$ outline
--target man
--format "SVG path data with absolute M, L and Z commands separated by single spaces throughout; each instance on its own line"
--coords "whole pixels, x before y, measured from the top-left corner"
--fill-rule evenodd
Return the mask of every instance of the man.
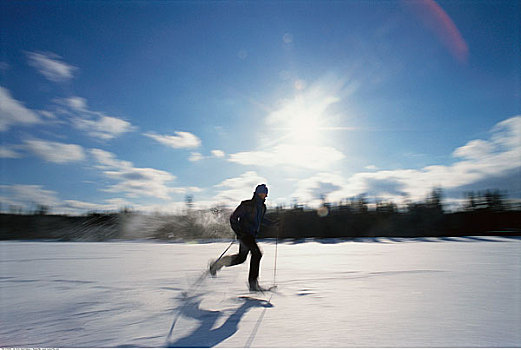
M 235 232 L 240 243 L 240 246 L 238 254 L 223 257 L 219 260 L 213 262 L 210 266 L 210 273 L 213 277 L 224 266 L 233 266 L 243 263 L 246 259 L 249 252 L 251 252 L 250 264 L 248 281 L 250 291 L 261 291 L 264 289 L 259 286 L 258 281 L 259 270 L 262 253 L 256 242 L 256 237 L 258 233 L 266 211 L 265 201 L 268 194 L 268 189 L 265 184 L 257 185 L 252 199 L 243 201 L 235 210 L 230 217 L 230 223 L 233 230 Z

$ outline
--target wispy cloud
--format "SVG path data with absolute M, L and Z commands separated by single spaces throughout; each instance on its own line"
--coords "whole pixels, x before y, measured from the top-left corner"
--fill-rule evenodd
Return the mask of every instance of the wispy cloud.
M 204 157 L 201 153 L 197 152 L 191 152 L 189 159 L 190 162 L 196 162 L 200 161 L 204 159 Z
M 441 186 L 444 190 L 453 190 L 481 182 L 491 178 L 499 178 L 503 176 L 508 179 L 513 171 L 521 171 L 521 116 L 515 116 L 499 123 L 491 129 L 491 134 L 489 140 L 472 140 L 455 150 L 453 154 L 455 161 L 449 165 L 433 165 L 418 169 L 383 170 L 368 172 L 361 172 L 346 178 L 337 173 L 322 172 L 312 177 L 299 182 L 293 196 L 304 202 L 315 202 L 323 193 L 330 201 L 338 201 L 365 193 L 374 198 L 399 202 L 406 199 L 419 200 L 431 191 L 433 187 Z M 515 188 L 516 184 L 505 182 L 502 189 Z
M 72 97 L 65 98 L 57 101 L 62 103 L 62 104 L 67 106 L 75 110 L 80 111 L 86 111 L 87 109 L 87 100 L 84 98 L 77 96 L 70 96 Z
M 77 68 L 63 61 L 59 55 L 49 52 L 27 52 L 28 64 L 35 68 L 47 79 L 53 82 L 63 82 L 72 79 Z
M 56 99 L 53 101 L 63 107 L 60 112 L 69 116 L 72 126 L 78 129 L 86 132 L 89 136 L 105 140 L 109 140 L 136 129 L 130 122 L 120 118 L 109 116 L 102 112 L 93 111 L 88 108 L 87 101 L 86 99 L 78 96 L 73 96 L 63 99 Z
M 81 118 L 73 118 L 73 125 L 78 129 L 86 131 L 88 135 L 94 137 L 106 140 L 109 140 L 131 131 L 134 130 L 131 123 L 119 118 L 103 115 L 99 115 L 99 118 L 92 120 Z
M 281 144 L 273 147 L 265 151 L 249 151 L 230 154 L 228 161 L 246 165 L 252 165 L 273 167 L 277 166 L 292 167 L 308 169 L 328 169 L 335 163 L 345 158 L 345 155 L 340 151 L 332 147 L 312 145 L 301 145 Z
M 61 203 L 55 191 L 46 190 L 40 185 L 25 185 L 17 184 L 15 185 L 0 185 L 0 201 L 4 204 L 12 206 L 29 207 L 35 204 L 44 205 L 51 207 L 55 207 Z
M 80 214 L 88 211 L 92 211 L 96 212 L 103 211 L 113 212 L 118 211 L 124 208 L 130 208 L 137 211 L 147 213 L 172 213 L 186 208 L 185 201 L 163 203 L 159 204 L 149 203 L 151 204 L 140 204 L 124 198 L 111 198 L 113 199 L 108 199 L 101 202 L 90 202 L 75 200 L 65 200 L 60 208 L 56 208 L 60 211 L 75 214 Z M 138 219 L 135 215 L 133 218 Z
M 195 186 L 188 186 L 186 187 L 171 187 L 170 189 L 170 193 L 181 194 L 188 194 L 199 193 L 203 191 L 203 189 L 199 187 Z
M 201 144 L 201 140 L 195 135 L 189 132 L 183 131 L 175 131 L 173 135 L 160 135 L 153 132 L 149 132 L 144 134 L 146 136 L 153 139 L 158 142 L 162 144 L 175 149 L 184 148 L 198 148 Z
M 321 204 L 323 199 L 325 200 L 336 201 L 344 198 L 347 185 L 346 183 L 346 179 L 339 174 L 335 173 L 321 172 L 309 178 L 300 180 L 297 182 L 295 190 L 291 197 L 302 203 L 312 206 L 317 206 Z
M 128 207 L 133 207 L 132 203 L 124 199 L 120 198 L 115 198 L 106 200 L 102 203 L 98 203 L 88 202 L 76 200 L 64 200 L 62 206 L 68 209 L 73 212 L 80 213 L 87 211 L 97 211 L 95 212 L 104 211 L 117 211 L 123 208 Z
M 121 169 L 132 168 L 133 166 L 132 162 L 126 161 L 118 160 L 114 154 L 100 149 L 91 149 L 90 152 L 97 164 L 96 167 L 102 169 L 116 168 Z
M 262 183 L 267 184 L 266 178 L 260 176 L 254 171 L 248 171 L 235 178 L 229 178 L 214 186 L 219 189 L 219 191 L 216 197 L 216 201 L 230 201 L 235 202 L 250 198 L 254 191 L 256 186 Z
M 7 131 L 11 126 L 18 125 L 32 125 L 41 123 L 41 120 L 38 114 L 24 106 L 23 103 L 13 98 L 9 90 L 0 86 L 0 131 Z
M 218 158 L 224 158 L 225 156 L 226 155 L 224 151 L 220 150 L 212 150 L 211 153 L 213 157 Z
M 209 155 L 206 156 L 199 152 L 191 152 L 189 159 L 189 161 L 194 162 L 198 162 L 207 159 L 212 159 L 225 158 L 226 154 L 222 151 L 220 150 L 212 150 Z
M 131 207 L 134 209 L 141 209 L 141 206 L 137 206 L 125 199 L 119 198 L 114 198 L 105 200 L 101 203 L 88 202 L 77 200 L 61 200 L 58 196 L 57 192 L 45 189 L 42 185 L 23 185 L 17 184 L 15 185 L 0 185 L 0 201 L 3 205 L 12 206 L 16 208 L 33 209 L 37 209 L 35 205 L 41 205 L 48 206 L 51 211 L 57 213 L 76 215 L 82 214 L 88 211 L 117 211 L 126 207 Z M 3 210 L 9 210 L 8 206 L 3 208 Z
M 24 156 L 18 152 L 18 150 L 19 146 L 0 146 L 0 158 L 21 158 Z
M 74 144 L 68 144 L 37 139 L 28 139 L 23 142 L 25 143 L 24 148 L 36 155 L 49 162 L 58 163 L 66 163 L 80 161 L 86 158 L 83 148 L 81 146 Z
M 488 155 L 494 150 L 494 145 L 490 142 L 482 140 L 474 140 L 467 143 L 467 145 L 460 147 L 453 152 L 453 156 L 460 158 L 472 159 L 476 160 Z
M 91 149 L 90 153 L 93 157 L 96 163 L 96 167 L 102 170 L 104 175 L 108 178 L 117 182 L 103 190 L 107 192 L 126 194 L 126 196 L 131 198 L 146 197 L 152 197 L 167 200 L 171 199 L 171 194 L 183 194 L 201 191 L 198 187 L 172 187 L 168 184 L 174 181 L 177 177 L 166 171 L 150 168 L 142 168 L 134 167 L 133 163 L 117 159 L 114 154 L 100 149 Z

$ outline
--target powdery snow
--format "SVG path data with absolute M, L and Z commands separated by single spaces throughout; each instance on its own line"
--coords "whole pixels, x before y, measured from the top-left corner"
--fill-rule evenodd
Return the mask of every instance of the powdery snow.
M 222 269 L 216 278 L 206 278 L 196 289 L 188 289 L 206 268 L 208 261 L 219 256 L 230 242 L 195 244 L 164 244 L 152 242 L 68 243 L 36 242 L 0 242 L 0 345 L 11 347 L 360 347 L 521 347 L 521 240 L 517 237 L 463 237 L 465 238 L 376 239 L 282 242 L 278 244 L 276 283 L 279 287 L 276 293 L 253 295 L 248 293 L 246 283 L 248 264 Z M 262 241 L 261 284 L 272 285 L 274 277 L 275 241 Z M 239 248 L 236 244 L 229 251 L 234 253 Z

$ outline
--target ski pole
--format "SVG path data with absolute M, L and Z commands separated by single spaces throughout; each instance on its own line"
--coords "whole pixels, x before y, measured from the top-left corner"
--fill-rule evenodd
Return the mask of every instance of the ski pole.
M 276 241 L 275 252 L 274 265 L 274 269 L 273 284 L 275 287 L 276 283 L 276 279 L 277 265 L 278 247 L 278 232 L 277 230 Z
M 220 260 L 224 255 L 231 247 L 234 243 L 235 243 L 236 239 L 233 239 L 230 244 L 226 249 L 219 257 L 216 261 L 216 262 Z

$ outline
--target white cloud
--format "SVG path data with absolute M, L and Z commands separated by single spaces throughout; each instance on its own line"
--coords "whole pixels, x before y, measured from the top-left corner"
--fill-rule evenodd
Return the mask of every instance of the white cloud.
M 131 131 L 135 130 L 135 128 L 131 123 L 120 118 L 112 117 L 100 112 L 89 110 L 86 99 L 78 96 L 72 96 L 64 99 L 55 99 L 54 102 L 64 107 L 59 111 L 69 116 L 73 127 L 86 132 L 89 136 L 105 140 L 109 140 Z
M 517 149 L 521 148 L 521 116 L 516 116 L 498 123 L 492 130 L 493 135 L 491 140 L 499 147 L 505 147 L 508 149 Z
M 56 101 L 60 101 L 71 108 L 79 111 L 83 111 L 87 110 L 87 102 L 85 98 L 80 97 L 76 96 L 75 96 L 70 97 L 65 99 L 59 100 Z
M 327 169 L 335 163 L 345 158 L 344 154 L 335 148 L 326 146 L 306 145 L 279 144 L 265 151 L 258 151 L 242 152 L 230 154 L 229 161 L 245 165 L 269 166 L 273 167 L 277 166 L 294 167 L 309 169 Z
M 494 151 L 494 147 L 493 143 L 487 141 L 481 140 L 473 140 L 468 143 L 464 146 L 458 148 L 454 151 L 453 156 L 470 159 L 478 159 L 489 154 Z
M 118 198 L 105 200 L 104 203 L 94 203 L 76 200 L 65 200 L 63 201 L 58 198 L 58 194 L 54 191 L 44 189 L 42 185 L 23 185 L 17 184 L 15 185 L 0 185 L 0 201 L 3 205 L 29 209 L 36 209 L 35 205 L 44 205 L 49 207 L 54 213 L 64 213 L 74 215 L 84 214 L 87 211 L 116 211 L 124 207 L 133 205 L 124 199 Z M 7 211 L 8 208 L 1 208 Z
M 29 66 L 30 65 L 35 68 L 47 79 L 53 82 L 61 82 L 66 81 L 72 79 L 77 68 L 64 62 L 61 57 L 53 53 L 28 52 L 27 54 Z
M 211 152 L 212 156 L 216 157 L 217 158 L 224 158 L 226 153 L 221 150 L 212 150 Z
M 134 128 L 131 123 L 121 119 L 100 114 L 97 119 L 91 120 L 79 117 L 72 120 L 74 126 L 79 129 L 86 131 L 89 136 L 107 140 L 117 137 L 124 133 L 134 130 Z
M 95 211 L 116 211 L 120 209 L 126 205 L 119 205 L 124 202 L 117 203 L 107 201 L 103 204 L 74 200 L 65 200 L 63 203 L 64 207 L 71 209 L 76 212 Z
M 309 178 L 298 181 L 294 192 L 291 197 L 296 198 L 299 202 L 307 204 L 311 206 L 319 206 L 322 202 L 322 198 L 328 201 L 338 201 L 338 197 L 342 198 L 346 189 L 346 181 L 340 174 L 321 172 Z
M 238 177 L 226 179 L 214 187 L 221 189 L 218 193 L 215 199 L 216 202 L 224 201 L 226 202 L 230 201 L 235 202 L 250 198 L 254 191 L 256 186 L 263 183 L 268 185 L 266 178 L 260 176 L 254 171 L 248 171 Z
M 197 162 L 205 159 L 216 158 L 223 158 L 225 157 L 225 153 L 223 151 L 219 150 L 212 150 L 211 152 L 211 156 L 205 156 L 199 152 L 191 152 L 191 154 L 189 158 L 189 161 L 193 162 Z
M 197 162 L 205 158 L 203 156 L 201 153 L 197 152 L 192 152 L 189 158 L 189 161 L 192 162 Z
M 131 162 L 118 160 L 113 153 L 98 149 L 91 149 L 90 152 L 98 164 L 97 167 L 103 170 L 103 174 L 110 179 L 117 182 L 103 190 L 107 192 L 118 193 L 123 193 L 132 198 L 143 197 L 151 197 L 168 200 L 171 193 L 179 193 L 184 189 L 179 187 L 169 187 L 168 183 L 174 181 L 176 177 L 168 172 L 151 168 L 135 168 Z M 193 190 L 194 188 L 188 188 Z
M 54 208 L 54 212 L 64 213 L 72 215 L 80 215 L 86 212 L 116 212 L 121 210 L 125 208 L 130 208 L 133 210 L 142 210 L 143 206 L 123 198 L 110 198 L 112 199 L 107 199 L 101 202 L 90 202 L 78 200 L 64 200 L 58 207 Z
M 34 139 L 25 140 L 25 148 L 40 157 L 47 161 L 55 163 L 66 163 L 84 160 L 85 156 L 83 149 L 81 146 L 74 144 L 70 144 Z
M 99 149 L 91 149 L 90 152 L 93 157 L 98 164 L 98 167 L 103 169 L 112 168 L 119 168 L 123 169 L 128 168 L 132 168 L 132 163 L 127 161 L 121 161 L 117 159 L 113 153 L 109 152 Z
M 39 110 L 38 113 L 49 120 L 51 120 L 52 121 L 57 119 L 56 115 L 52 112 L 44 110 Z
M 130 208 L 137 211 L 147 213 L 167 213 L 169 214 L 180 211 L 186 208 L 186 205 L 184 201 L 163 203 L 159 204 L 138 204 L 123 198 L 115 198 L 109 199 L 101 203 L 97 203 L 74 200 L 68 200 L 64 201 L 64 205 L 60 208 L 64 211 L 76 214 L 84 213 L 86 211 L 105 211 L 112 212 L 121 210 L 123 208 Z M 132 225 L 136 222 L 133 220 L 140 220 L 136 215 L 132 219 Z
M 201 140 L 195 135 L 189 132 L 181 131 L 175 131 L 174 134 L 176 135 L 161 135 L 151 132 L 143 134 L 148 137 L 153 139 L 162 144 L 176 149 L 181 148 L 195 148 L 201 146 Z
M 31 125 L 41 123 L 41 120 L 35 112 L 27 108 L 20 102 L 13 98 L 10 91 L 0 86 L 0 131 L 7 131 L 11 126 L 20 124 L 27 125 Z
M 4 204 L 16 206 L 30 206 L 35 204 L 44 205 L 51 207 L 55 207 L 61 203 L 57 196 L 56 192 L 44 189 L 42 185 L 23 185 L 17 184 L 15 185 L 1 185 L 0 190 L 2 194 L 0 197 L 0 201 Z
M 382 170 L 378 171 L 357 173 L 348 178 L 324 172 L 305 180 L 300 181 L 293 196 L 303 201 L 311 201 L 315 199 L 312 191 L 322 183 L 329 183 L 341 189 L 328 193 L 328 199 L 332 201 L 338 201 L 365 193 L 376 198 L 399 201 L 406 199 L 421 200 L 435 187 L 441 187 L 447 190 L 455 189 L 485 180 L 489 178 L 498 178 L 521 168 L 521 116 L 515 116 L 499 123 L 491 131 L 491 136 L 489 140 L 473 140 L 453 151 L 453 156 L 464 158 L 449 165 L 433 165 L 418 169 Z M 513 184 L 504 183 L 505 189 L 513 186 Z
M 0 158 L 22 158 L 23 156 L 19 153 L 12 147 L 4 146 L 0 146 Z
M 170 188 L 170 192 L 173 193 L 180 194 L 184 194 L 199 193 L 203 191 L 204 190 L 200 188 L 195 186 L 191 186 L 187 187 L 174 187 Z

